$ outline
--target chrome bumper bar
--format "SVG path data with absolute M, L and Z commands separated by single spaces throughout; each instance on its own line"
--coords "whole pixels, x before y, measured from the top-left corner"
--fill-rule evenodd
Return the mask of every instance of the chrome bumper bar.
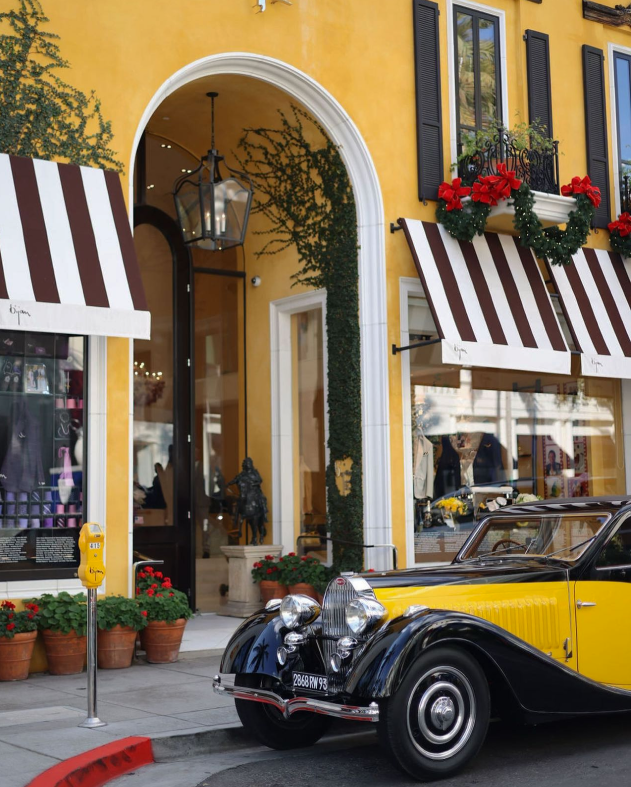
M 270 690 L 234 686 L 234 675 L 216 675 L 213 680 L 213 689 L 215 693 L 225 696 L 230 696 L 236 699 L 247 700 L 269 704 L 277 708 L 287 720 L 295 712 L 312 712 L 341 719 L 374 722 L 379 722 L 379 708 L 376 702 L 372 702 L 366 707 L 339 704 L 305 697 L 297 697 L 289 699 L 284 699 Z

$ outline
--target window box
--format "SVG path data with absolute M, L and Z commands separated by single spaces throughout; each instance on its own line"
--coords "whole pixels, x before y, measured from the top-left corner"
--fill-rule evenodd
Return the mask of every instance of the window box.
M 543 226 L 546 227 L 565 224 L 568 220 L 570 212 L 576 209 L 576 200 L 572 197 L 567 197 L 536 191 L 532 191 L 535 198 L 534 210 Z M 488 231 L 517 235 L 513 222 L 515 210 L 510 200 L 506 200 L 491 209 L 486 225 Z M 462 199 L 463 204 L 471 198 Z

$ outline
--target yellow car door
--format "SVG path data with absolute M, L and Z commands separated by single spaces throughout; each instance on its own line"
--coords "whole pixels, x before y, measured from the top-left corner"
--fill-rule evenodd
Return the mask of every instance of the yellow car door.
M 577 638 L 578 671 L 590 679 L 631 690 L 631 517 L 627 517 L 602 549 L 588 577 L 574 583 L 574 602 Z

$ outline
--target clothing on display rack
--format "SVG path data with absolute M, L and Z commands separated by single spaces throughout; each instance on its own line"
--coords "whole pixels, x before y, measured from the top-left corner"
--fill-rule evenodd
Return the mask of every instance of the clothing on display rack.
M 419 427 L 414 443 L 413 450 L 413 491 L 415 499 L 421 499 L 432 496 L 434 488 L 434 446 L 424 435 Z
M 441 440 L 442 452 L 438 460 L 434 484 L 434 499 L 438 498 L 455 491 L 462 486 L 461 479 L 460 458 L 458 453 L 452 445 L 448 435 L 442 435 Z
M 14 402 L 11 415 L 11 433 L 8 449 L 0 469 L 2 485 L 5 490 L 15 493 L 24 492 L 30 493 L 35 488 L 45 485 L 46 481 L 42 461 L 42 445 L 40 420 L 32 411 L 24 397 L 18 397 Z
M 502 460 L 502 456 L 501 445 L 498 439 L 493 435 L 485 432 L 482 436 L 473 464 L 473 479 L 475 484 L 483 484 L 500 482 L 506 480 L 506 475 Z

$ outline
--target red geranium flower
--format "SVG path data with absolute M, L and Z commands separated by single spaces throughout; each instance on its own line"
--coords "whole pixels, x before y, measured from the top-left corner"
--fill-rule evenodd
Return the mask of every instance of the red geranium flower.
M 158 593 L 157 592 L 156 597 L 163 597 L 163 594 L 162 593 Z
M 144 578 L 146 577 L 146 573 L 144 572 L 139 572 L 138 575 L 139 578 Z
M 8 619 L 12 619 L 14 617 L 14 613 L 9 613 L 8 615 Z
M 155 572 L 154 577 L 162 579 L 163 577 L 163 576 L 162 572 Z
M 307 561 L 307 556 L 302 556 L 301 559 L 301 561 Z
M 15 627 L 15 623 L 10 623 L 6 625 L 6 630 L 9 631 L 13 630 Z
M 154 572 L 154 571 L 153 567 L 149 566 L 145 569 L 148 574 L 153 574 Z
M 294 552 L 289 552 L 287 556 L 290 557 L 296 556 L 296 553 Z
M 270 561 L 274 560 L 274 556 L 270 555 L 266 555 L 264 559 Z
M 617 220 L 609 224 L 608 228 L 610 232 L 617 232 L 621 237 L 625 237 L 631 234 L 631 215 L 627 212 L 623 212 L 618 218 Z
M 164 580 L 166 581 L 162 582 L 162 588 L 169 589 L 172 587 L 172 583 L 168 580 Z
M 155 583 L 150 586 L 152 589 L 156 589 L 158 587 L 157 583 Z
M 146 592 L 147 595 L 149 596 L 153 596 L 155 592 L 153 589 L 148 589 Z
M 2 603 L 2 607 L 10 609 L 15 609 L 15 605 L 13 602 L 9 601 L 5 601 Z
M 254 568 L 258 568 L 262 567 L 262 563 L 259 562 L 255 562 L 253 565 Z
M 142 610 L 144 611 L 141 611 L 141 614 L 145 617 L 147 617 L 147 613 L 148 614 L 146 610 Z
M 30 620 L 34 619 L 34 614 L 30 613 L 27 616 L 28 619 Z
M 273 573 L 273 570 L 270 568 L 268 568 L 266 572 L 268 575 Z
M 174 595 L 173 591 L 172 593 L 171 591 L 169 594 L 169 597 L 173 597 Z

